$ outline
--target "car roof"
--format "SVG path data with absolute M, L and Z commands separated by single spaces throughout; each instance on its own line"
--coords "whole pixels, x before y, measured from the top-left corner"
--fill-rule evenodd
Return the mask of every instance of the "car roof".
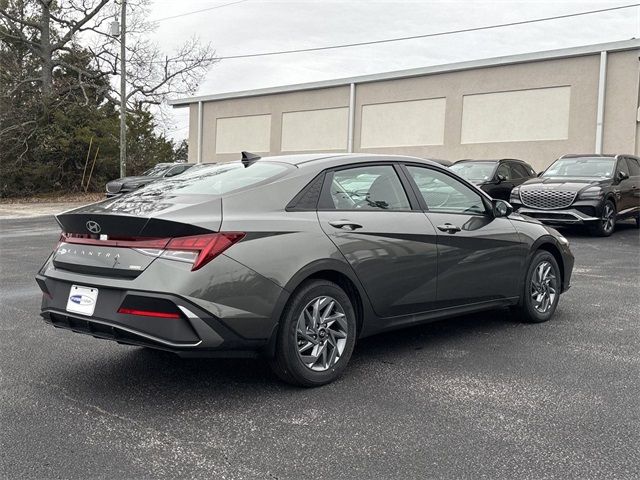
M 485 162 L 492 162 L 513 161 L 522 163 L 526 163 L 524 160 L 512 158 L 502 158 L 500 159 L 462 159 L 455 162 L 456 163 L 470 162 L 474 163 Z
M 566 154 L 561 156 L 560 159 L 565 158 L 615 158 L 619 156 L 634 156 L 630 154 L 601 154 L 587 153 L 582 154 Z
M 405 161 L 422 163 L 442 167 L 444 166 L 436 161 L 417 157 L 398 155 L 372 154 L 370 153 L 317 153 L 315 154 L 298 154 L 267 156 L 263 157 L 256 161 L 264 161 L 284 163 L 292 165 L 300 168 L 321 166 L 326 168 L 330 168 L 337 165 L 377 161 Z

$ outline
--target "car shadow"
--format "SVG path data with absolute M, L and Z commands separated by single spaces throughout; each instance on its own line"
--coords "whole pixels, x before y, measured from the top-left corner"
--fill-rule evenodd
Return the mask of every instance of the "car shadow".
M 573 226 L 552 226 L 569 238 L 590 238 L 597 239 L 602 237 L 598 237 L 591 234 L 590 233 L 587 227 L 577 225 Z M 616 223 L 616 227 L 611 237 L 603 237 L 607 238 L 615 237 L 617 233 L 638 230 L 635 223 L 635 220 L 624 220 Z
M 270 397 L 303 395 L 306 399 L 312 390 L 290 386 L 277 379 L 264 359 L 213 359 L 201 358 L 185 359 L 169 352 L 135 347 L 116 356 L 111 349 L 104 354 L 82 362 L 64 366 L 64 371 L 55 376 L 67 395 L 71 394 L 84 401 L 111 405 L 126 404 L 126 408 L 148 409 L 151 401 L 154 406 L 168 405 L 188 400 L 196 405 L 227 401 L 232 398 L 250 396 L 256 401 L 260 401 L 256 394 L 264 400 Z M 507 310 L 498 310 L 409 327 L 366 338 L 359 341 L 347 370 L 341 379 L 326 387 L 332 390 L 339 390 L 364 379 L 375 362 L 392 363 L 412 356 L 416 350 L 439 348 L 444 344 L 453 343 L 459 347 L 461 342 L 512 328 L 520 323 L 511 318 Z

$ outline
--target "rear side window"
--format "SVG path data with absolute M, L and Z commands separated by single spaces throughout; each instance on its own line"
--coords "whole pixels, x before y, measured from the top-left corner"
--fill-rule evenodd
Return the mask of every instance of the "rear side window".
M 186 194 L 201 194 L 218 195 L 240 189 L 249 187 L 278 176 L 283 173 L 289 168 L 296 168 L 285 164 L 264 162 L 257 162 L 246 167 L 241 163 L 234 162 L 226 164 L 194 166 L 182 174 L 157 182 L 145 187 L 145 191 L 160 189 L 163 193 Z
M 366 166 L 335 171 L 327 176 L 330 191 L 329 195 L 331 204 L 326 207 L 338 210 L 410 210 L 410 204 L 399 178 L 391 165 Z

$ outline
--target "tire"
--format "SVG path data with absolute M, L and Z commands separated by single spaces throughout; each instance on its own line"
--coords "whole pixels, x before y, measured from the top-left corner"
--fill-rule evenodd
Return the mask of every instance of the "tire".
M 277 335 L 275 355 L 271 362 L 271 368 L 278 377 L 290 384 L 306 387 L 316 387 L 332 382 L 342 374 L 353 352 L 357 333 L 356 315 L 350 298 L 341 287 L 332 282 L 318 279 L 303 283 L 291 297 L 281 317 Z M 331 321 L 321 323 L 324 314 Z
M 548 321 L 554 314 L 559 300 L 561 288 L 561 274 L 555 257 L 550 253 L 541 249 L 534 254 L 527 270 L 525 278 L 523 296 L 518 306 L 513 309 L 514 313 L 523 321 L 529 323 L 539 323 Z M 549 267 L 550 277 L 543 278 L 542 287 L 538 287 L 541 278 L 540 274 L 546 272 Z M 543 298 L 545 293 L 549 295 L 547 305 L 542 305 L 538 302 Z M 545 286 L 549 287 L 548 291 Z
M 601 219 L 597 221 L 595 225 L 591 226 L 590 231 L 592 235 L 603 237 L 607 237 L 611 235 L 615 229 L 617 211 L 614 202 L 608 198 L 603 205 Z

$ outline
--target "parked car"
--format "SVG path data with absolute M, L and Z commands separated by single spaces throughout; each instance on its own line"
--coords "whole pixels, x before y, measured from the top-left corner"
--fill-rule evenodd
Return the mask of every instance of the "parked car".
M 176 176 L 184 172 L 193 166 L 193 164 L 183 163 L 159 163 L 139 176 L 133 176 L 125 177 L 110 181 L 106 185 L 106 195 L 108 198 L 125 193 L 127 193 L 154 182 L 160 179 Z
M 487 309 L 510 307 L 526 322 L 543 322 L 552 318 L 562 292 L 569 288 L 574 260 L 566 239 L 553 229 L 513 212 L 507 202 L 493 199 L 446 168 L 431 161 L 411 157 L 355 154 L 277 156 L 263 159 L 246 154 L 242 161 L 199 167 L 180 176 L 162 180 L 122 196 L 59 214 L 57 219 L 63 230 L 59 243 L 36 277 L 43 294 L 42 317 L 55 326 L 123 343 L 172 351 L 182 356 L 262 355 L 281 378 L 296 385 L 315 386 L 331 382 L 344 371 L 357 339 L 401 327 Z
M 586 225 L 594 235 L 603 236 L 611 235 L 618 220 L 628 218 L 635 218 L 636 224 L 640 227 L 640 158 L 630 155 L 605 155 L 581 154 L 579 155 L 566 155 L 558 159 L 537 178 L 528 181 L 512 191 L 510 201 L 519 213 L 535 218 L 544 223 L 556 225 Z
M 527 163 L 521 160 L 513 159 L 485 160 L 477 160 L 468 159 L 461 160 L 453 164 L 450 169 L 480 188 L 493 198 L 509 200 L 511 191 L 515 187 L 536 176 L 534 169 Z

